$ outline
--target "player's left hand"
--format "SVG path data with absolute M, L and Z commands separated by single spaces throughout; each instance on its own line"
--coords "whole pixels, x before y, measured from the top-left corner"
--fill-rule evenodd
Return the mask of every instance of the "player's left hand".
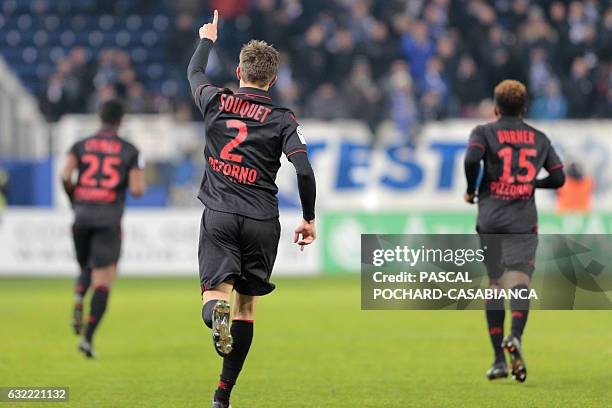
M 315 220 L 307 221 L 303 219 L 300 223 L 296 228 L 294 232 L 294 243 L 300 244 L 300 250 L 303 251 L 305 246 L 310 244 L 315 241 L 316 237 L 316 233 Z M 301 234 L 301 239 L 299 238 Z
M 218 15 L 218 11 L 214 9 L 214 14 L 212 23 L 208 23 L 199 28 L 199 35 L 200 39 L 209 39 L 214 43 L 217 39 L 217 33 Z
M 475 203 L 476 195 L 474 194 L 465 193 L 464 196 L 464 201 L 470 204 L 474 204 Z

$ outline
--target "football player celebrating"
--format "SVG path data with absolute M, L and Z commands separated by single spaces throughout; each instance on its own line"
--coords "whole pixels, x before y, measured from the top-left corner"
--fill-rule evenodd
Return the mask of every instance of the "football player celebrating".
M 201 222 L 199 249 L 199 270 L 203 303 L 202 316 L 204 322 L 212 331 L 213 342 L 216 352 L 223 357 L 223 366 L 218 387 L 214 395 L 213 408 L 229 408 L 230 395 L 247 356 L 252 340 L 256 299 L 271 292 L 276 287 L 269 281 L 275 260 L 280 234 L 276 178 L 283 152 L 296 169 L 299 194 L 303 211 L 303 218 L 295 230 L 294 241 L 303 249 L 315 240 L 315 177 L 308 159 L 305 141 L 299 124 L 291 111 L 274 103 L 268 92 L 276 80 L 279 63 L 279 52 L 265 42 L 252 40 L 242 48 L 236 73 L 241 85 L 237 92 L 212 86 L 206 78 L 205 73 L 209 54 L 217 38 L 218 11 L 214 11 L 212 23 L 203 25 L 199 30 L 200 42 L 188 66 L 188 77 L 195 102 L 204 117 L 206 142 L 204 153 L 206 165 L 198 197 L 205 206 Z M 235 295 L 232 305 L 233 319 L 230 325 L 230 297 L 233 291 Z

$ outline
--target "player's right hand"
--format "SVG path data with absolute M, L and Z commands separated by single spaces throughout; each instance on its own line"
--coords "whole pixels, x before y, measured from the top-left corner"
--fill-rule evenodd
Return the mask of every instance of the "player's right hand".
M 217 39 L 217 31 L 218 15 L 218 11 L 214 9 L 214 14 L 212 23 L 208 23 L 199 28 L 199 35 L 200 39 L 209 39 L 214 43 Z
M 475 204 L 476 197 L 475 194 L 473 194 L 465 193 L 464 197 L 464 201 L 467 203 L 471 204 Z
M 316 233 L 315 220 L 307 221 L 303 219 L 300 223 L 296 228 L 294 232 L 294 243 L 300 244 L 300 250 L 303 251 L 305 246 L 310 244 L 314 242 L 316 238 Z

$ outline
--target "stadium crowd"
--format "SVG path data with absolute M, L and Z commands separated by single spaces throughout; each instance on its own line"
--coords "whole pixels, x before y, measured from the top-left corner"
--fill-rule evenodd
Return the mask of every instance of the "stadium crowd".
M 528 116 L 540 119 L 575 118 L 612 118 L 612 2 L 608 1 L 448 0 L 212 0 L 203 3 L 183 0 L 173 2 L 170 21 L 164 35 L 160 35 L 165 61 L 164 86 L 153 91 L 144 86 L 132 66 L 131 55 L 119 47 L 92 52 L 80 46 L 58 59 L 41 94 L 41 103 L 50 119 L 57 119 L 62 113 L 92 111 L 100 101 L 117 96 L 125 98 L 131 112 L 176 112 L 184 119 L 198 118 L 190 102 L 184 71 L 194 46 L 198 26 L 209 18 L 211 9 L 218 8 L 222 19 L 219 39 L 208 71 L 212 81 L 221 86 L 235 87 L 234 71 L 240 46 L 253 37 L 269 41 L 281 51 L 283 62 L 273 92 L 279 103 L 292 107 L 300 116 L 325 120 L 336 118 L 364 118 L 373 130 L 385 119 L 392 119 L 404 135 L 411 135 L 423 121 L 453 117 L 480 117 L 490 112 L 492 88 L 502 79 L 510 77 L 524 81 L 529 87 L 531 101 Z

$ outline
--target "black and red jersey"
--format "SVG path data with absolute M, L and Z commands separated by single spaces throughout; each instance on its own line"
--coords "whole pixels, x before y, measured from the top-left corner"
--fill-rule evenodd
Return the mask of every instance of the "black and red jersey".
M 483 153 L 484 170 L 479 189 L 478 227 L 481 232 L 490 233 L 529 233 L 537 230 L 537 213 L 534 196 L 536 177 L 542 168 L 551 171 L 563 166 L 547 135 L 527 124 L 521 118 L 504 116 L 497 121 L 476 127 L 472 132 L 468 147 L 481 149 Z
M 206 84 L 197 86 L 194 93 L 195 101 L 205 120 L 206 142 L 204 153 L 206 165 L 198 197 L 206 207 L 219 211 L 233 213 L 260 220 L 278 217 L 278 206 L 276 176 L 281 164 L 280 159 L 283 153 L 288 157 L 299 152 L 306 152 L 306 145 L 296 118 L 290 110 L 275 105 L 267 92 L 256 88 L 241 88 L 235 93 L 228 89 L 223 89 Z
M 68 152 L 77 159 L 78 179 L 72 194 L 72 203 L 75 214 L 75 224 L 80 225 L 105 226 L 119 223 L 124 211 L 128 179 L 130 170 L 144 167 L 137 148 L 117 135 L 115 131 L 103 129 L 94 135 L 75 143 Z

